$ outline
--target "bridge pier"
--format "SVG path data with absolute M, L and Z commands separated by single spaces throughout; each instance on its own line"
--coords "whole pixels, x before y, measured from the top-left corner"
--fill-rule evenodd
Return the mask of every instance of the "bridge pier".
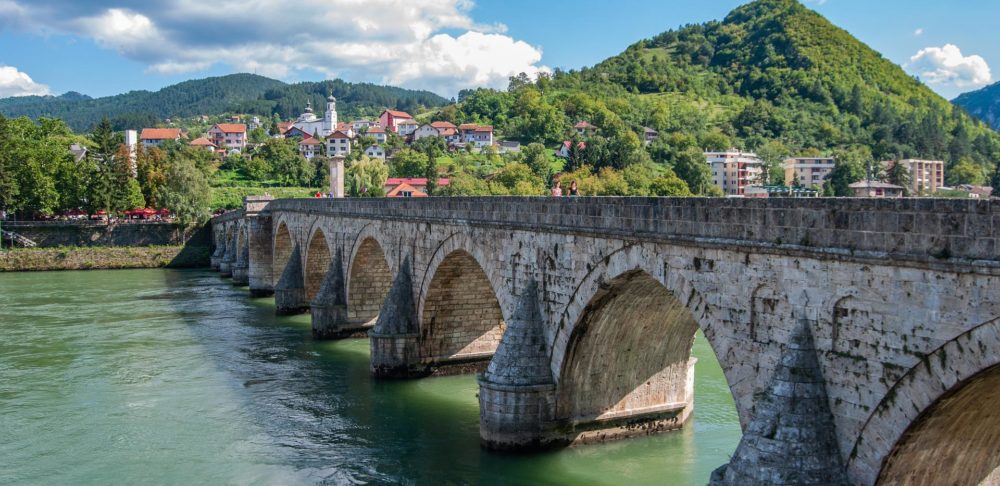
M 259 207 L 263 207 L 270 199 L 263 198 L 251 208 L 248 204 L 247 229 L 248 251 L 247 255 L 248 269 L 248 282 L 251 298 L 269 297 L 274 294 L 273 281 L 273 241 L 272 218 L 270 211 L 259 211 Z M 255 212 L 250 212 L 250 209 L 255 209 Z
M 348 319 L 346 290 L 342 252 L 338 251 L 326 274 L 324 281 L 314 300 L 309 304 L 312 318 L 312 332 L 315 339 L 337 339 L 349 337 L 362 330 L 362 326 L 352 325 Z
M 238 253 L 235 261 L 232 267 L 232 274 L 233 284 L 239 286 L 246 286 L 249 282 L 249 245 L 245 245 L 237 249 Z
M 415 301 L 413 292 L 411 260 L 407 257 L 402 263 L 373 329 L 369 332 L 371 352 L 371 371 L 373 376 L 377 378 L 397 379 L 427 376 L 431 371 L 429 367 L 421 362 L 419 348 L 419 328 Z
M 219 266 L 220 275 L 224 278 L 229 278 L 233 276 L 233 267 L 234 259 L 228 250 L 227 252 L 223 257 L 220 262 L 220 268 Z
M 307 312 L 309 308 L 306 296 L 300 249 L 297 244 L 293 250 L 288 263 L 274 291 L 276 310 L 276 315 L 292 315 Z

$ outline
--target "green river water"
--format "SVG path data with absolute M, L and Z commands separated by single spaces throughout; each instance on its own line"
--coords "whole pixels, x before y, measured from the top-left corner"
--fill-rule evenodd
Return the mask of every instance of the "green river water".
M 362 484 L 705 484 L 712 469 L 727 462 L 741 436 L 734 405 L 720 368 L 704 338 L 696 339 L 696 404 L 693 422 L 682 431 L 651 437 L 529 455 L 502 455 L 481 451 L 478 441 L 477 385 L 473 375 L 382 383 L 369 378 L 367 340 L 312 341 L 308 316 L 274 317 L 273 299 L 250 300 L 245 289 L 235 288 L 214 273 L 197 271 L 129 270 L 109 271 L 0 274 L 0 484 Z

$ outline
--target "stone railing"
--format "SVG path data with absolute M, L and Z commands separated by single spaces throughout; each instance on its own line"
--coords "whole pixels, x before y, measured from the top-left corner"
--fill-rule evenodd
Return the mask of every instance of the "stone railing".
M 560 232 L 714 246 L 745 246 L 789 252 L 823 253 L 834 256 L 928 262 L 935 264 L 968 264 L 1000 269 L 1000 201 L 943 199 L 790 199 L 625 198 L 457 197 L 418 199 L 299 199 L 274 200 L 267 208 L 273 212 L 311 213 L 344 217 L 463 224 L 533 231 Z

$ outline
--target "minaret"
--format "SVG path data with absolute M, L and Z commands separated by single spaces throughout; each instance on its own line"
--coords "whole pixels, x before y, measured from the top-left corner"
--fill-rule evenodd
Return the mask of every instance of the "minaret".
M 336 104 L 336 98 L 331 94 L 327 99 L 327 107 L 324 118 L 325 129 L 328 130 L 327 135 L 336 130 L 338 121 L 337 119 Z

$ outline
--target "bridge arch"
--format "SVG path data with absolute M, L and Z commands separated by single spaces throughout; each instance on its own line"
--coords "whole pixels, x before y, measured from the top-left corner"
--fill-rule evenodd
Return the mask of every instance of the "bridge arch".
M 1000 360 L 1000 316 L 977 326 L 949 341 L 927 355 L 896 382 L 871 414 L 855 440 L 848 463 L 848 472 L 854 482 L 872 484 L 898 472 L 903 467 L 913 467 L 919 463 L 912 458 L 921 451 L 933 458 L 930 462 L 938 465 L 949 453 L 949 440 L 934 441 L 922 440 L 954 425 L 954 430 L 937 438 L 955 437 L 955 432 L 963 442 L 971 434 L 989 439 L 985 444 L 995 453 L 1000 434 L 1000 424 L 995 413 L 998 387 L 985 387 L 986 394 L 982 385 L 1000 382 L 997 369 Z M 943 424 L 945 429 L 935 429 L 941 421 L 953 416 L 956 402 L 965 404 L 966 419 L 988 420 L 970 430 L 952 424 Z M 954 459 L 963 469 L 963 474 L 977 475 L 983 469 L 968 464 L 968 459 Z M 965 449 L 969 456 L 986 458 L 986 451 Z M 949 474 L 943 469 L 925 471 L 930 475 Z M 994 454 L 991 471 L 1000 466 Z M 993 412 L 992 418 L 987 419 L 984 412 Z
M 347 309 L 349 321 L 366 324 L 374 321 L 378 316 L 391 288 L 393 280 L 393 273 L 385 254 L 383 247 L 375 236 L 366 231 L 362 231 L 354 245 L 349 263 L 347 283 Z
M 325 233 L 321 228 L 315 227 L 311 234 L 305 257 L 304 276 L 304 280 L 305 297 L 307 302 L 311 302 L 316 296 L 326 276 L 332 261 L 332 255 L 329 242 Z
M 288 263 L 294 248 L 294 242 L 287 224 L 282 220 L 278 225 L 274 237 L 273 248 L 272 253 L 273 257 L 272 264 L 272 285 L 276 287 L 284 270 Z
M 567 441 L 586 441 L 650 433 L 679 427 L 691 412 L 693 403 L 694 360 L 690 359 L 696 333 L 701 328 L 727 374 L 727 382 L 733 383 L 723 357 L 728 345 L 714 337 L 715 329 L 711 326 L 708 304 L 680 270 L 674 269 L 649 245 L 628 245 L 610 254 L 587 275 L 571 297 L 554 338 L 551 366 L 556 383 L 555 398 L 555 419 L 572 431 Z M 624 424 L 641 419 L 649 426 L 633 427 Z
M 506 328 L 505 310 L 509 311 L 511 307 L 501 305 L 507 300 L 497 290 L 501 288 L 493 270 L 489 265 L 483 265 L 482 256 L 469 237 L 455 235 L 442 243 L 432 259 L 422 282 L 418 311 L 420 326 L 419 340 L 420 354 L 425 361 L 437 362 L 479 360 L 491 357 L 495 352 Z

